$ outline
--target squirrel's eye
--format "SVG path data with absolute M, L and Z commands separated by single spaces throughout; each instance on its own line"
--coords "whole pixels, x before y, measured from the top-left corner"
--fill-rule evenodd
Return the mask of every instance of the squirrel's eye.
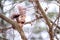
M 21 22 L 21 24 L 24 24 L 24 22 Z

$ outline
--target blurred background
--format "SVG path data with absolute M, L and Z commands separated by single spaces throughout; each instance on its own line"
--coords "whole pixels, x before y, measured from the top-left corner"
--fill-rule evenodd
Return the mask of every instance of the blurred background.
M 24 31 L 25 35 L 27 37 L 28 40 L 50 40 L 50 36 L 49 36 L 48 30 L 49 30 L 49 28 L 45 21 L 44 18 L 38 18 L 39 16 L 41 16 L 41 15 L 39 15 L 36 11 L 36 9 L 35 9 L 35 4 L 34 3 L 31 3 L 31 0 L 0 0 L 0 13 L 4 14 L 6 17 L 10 18 L 11 15 L 14 12 L 18 13 L 18 10 L 16 6 L 17 4 L 23 5 L 24 7 L 26 7 L 26 19 L 25 20 L 26 22 L 29 22 L 35 19 L 36 19 L 35 21 L 31 22 L 32 23 L 26 24 L 23 26 L 23 31 Z M 46 14 L 49 19 L 52 20 L 54 23 L 56 23 L 58 26 L 60 26 L 60 20 L 59 19 L 57 19 L 57 17 L 60 17 L 60 16 L 58 16 L 59 15 L 60 3 L 59 3 L 60 1 L 59 0 L 39 0 L 39 2 L 40 3 L 44 11 L 45 11 Z M 54 35 L 54 40 L 60 40 L 60 27 L 59 28 L 56 27 L 56 25 L 53 25 L 54 27 L 53 27 L 54 34 L 56 34 Z M 0 29 L 7 28 L 11 26 L 11 24 L 5 21 L 3 19 L 0 18 Z M 0 40 L 10 40 L 6 38 L 7 35 L 6 35 L 6 30 L 3 30 L 3 32 L 0 32 Z M 11 40 L 18 40 L 18 39 L 16 39 L 17 37 L 16 38 L 13 38 Z M 11 38 L 11 36 L 8 36 L 8 38 Z M 47 9 L 47 11 L 44 10 Z M 16 33 L 13 33 L 13 35 Z M 55 21 L 57 19 L 57 21 Z M 10 34 L 7 32 L 8 34 Z M 12 31 L 12 30 L 9 30 Z M 57 22 L 58 21 L 58 23 Z M 16 34 L 16 35 L 18 35 Z M 13 37 L 15 37 L 13 36 Z M 37 18 L 37 19 L 36 18 Z M 55 22 L 54 21 L 55 21 Z

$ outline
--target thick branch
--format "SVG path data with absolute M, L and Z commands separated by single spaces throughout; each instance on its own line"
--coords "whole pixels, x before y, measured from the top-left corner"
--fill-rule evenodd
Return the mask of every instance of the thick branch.
M 41 16 L 37 18 L 28 22 L 25 22 L 25 24 L 29 24 L 41 18 L 44 18 Z M 53 24 L 59 29 L 60 29 L 60 27 L 51 20 L 49 18 L 49 21 Z M 8 27 L 10 28 L 4 28 L 0 29 L 1 30 L 6 30 L 11 28 L 13 27 Z M 5 26 L 0 23 L 0 26 L 5 27 L 7 26 Z
M 0 18 L 1 18 L 11 24 L 16 28 L 14 29 L 17 29 L 20 34 L 22 39 L 25 40 L 27 40 L 27 38 L 26 38 L 22 29 L 18 24 L 19 23 L 15 22 L 12 20 L 6 17 L 2 14 L 0 12 Z
M 45 19 L 46 22 L 49 27 L 49 30 L 50 40 L 54 40 L 53 37 L 54 39 L 53 34 L 53 33 L 51 25 L 49 20 L 48 19 L 48 18 L 45 13 L 40 4 L 38 0 L 35 0 L 35 2 L 37 6 L 37 8 L 41 11 L 41 15 L 42 14 L 44 19 Z

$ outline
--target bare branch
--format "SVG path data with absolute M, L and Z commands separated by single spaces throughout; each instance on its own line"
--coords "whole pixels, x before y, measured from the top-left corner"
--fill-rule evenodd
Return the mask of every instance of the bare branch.
M 31 21 L 25 23 L 25 24 L 29 24 L 41 18 L 44 18 L 41 16 Z
M 18 24 L 18 23 L 8 18 L 1 13 L 0 14 L 0 18 L 1 18 L 11 24 L 16 28 L 14 29 L 17 29 L 21 36 L 21 37 L 23 40 L 27 40 L 27 38 L 26 38 L 24 33 L 22 29 Z
M 49 20 L 42 8 L 38 0 L 35 0 L 35 2 L 37 6 L 37 7 L 41 12 L 42 16 L 43 14 L 43 18 L 44 18 L 46 22 L 49 27 L 49 30 L 50 40 L 54 40 L 54 38 L 52 28 Z

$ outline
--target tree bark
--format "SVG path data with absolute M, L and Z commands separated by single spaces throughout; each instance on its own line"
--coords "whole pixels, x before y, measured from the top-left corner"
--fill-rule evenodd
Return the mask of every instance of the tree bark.
M 49 27 L 49 30 L 50 40 L 54 40 L 54 37 L 52 29 L 53 28 L 52 25 L 51 25 L 49 20 L 41 6 L 38 0 L 34 0 L 37 6 L 37 7 L 40 11 L 43 16 L 44 20 L 45 18 L 46 23 Z
M 16 28 L 14 29 L 17 29 L 21 36 L 22 40 L 27 40 L 27 38 L 26 38 L 24 33 L 22 29 L 18 24 L 18 23 L 8 18 L 1 13 L 0 14 L 0 18 L 1 18 L 11 24 Z

